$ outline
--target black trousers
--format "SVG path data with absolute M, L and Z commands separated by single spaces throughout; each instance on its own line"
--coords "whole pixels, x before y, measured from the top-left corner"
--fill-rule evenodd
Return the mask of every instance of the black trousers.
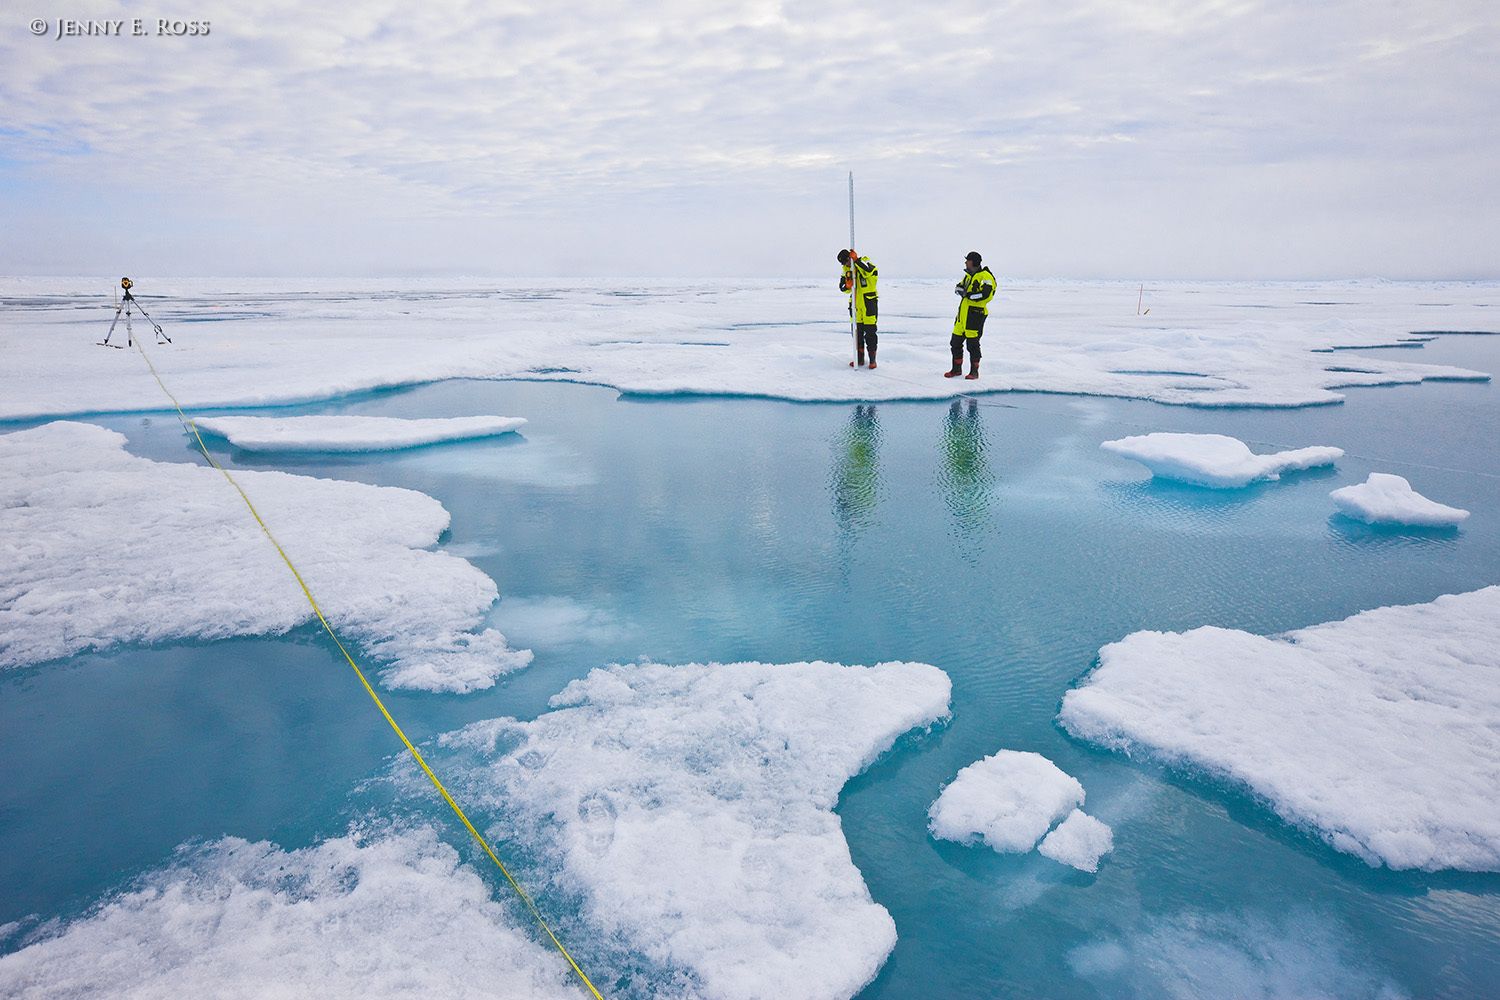
M 957 363 L 961 361 L 966 343 L 969 355 L 972 361 L 978 361 L 981 357 L 980 340 L 983 332 L 971 338 L 956 334 L 951 337 L 950 346 L 953 359 Z
M 875 323 L 860 323 L 856 325 L 857 348 L 859 356 L 863 357 L 867 354 L 872 361 L 875 357 L 878 344 L 877 328 Z

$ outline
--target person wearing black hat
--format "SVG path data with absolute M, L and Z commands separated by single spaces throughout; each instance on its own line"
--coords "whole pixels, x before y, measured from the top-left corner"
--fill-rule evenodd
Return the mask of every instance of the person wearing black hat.
M 878 270 L 868 258 L 850 250 L 839 250 L 837 260 L 844 267 L 839 286 L 841 292 L 853 292 L 850 307 L 855 324 L 856 338 L 856 360 L 850 362 L 850 367 L 864 367 L 868 353 L 868 368 L 876 369 L 878 298 L 877 284 Z
M 971 380 L 979 378 L 980 343 L 989 305 L 997 290 L 997 281 L 993 274 L 983 263 L 980 253 L 971 251 L 965 257 L 965 274 L 955 286 L 955 294 L 959 296 L 960 302 L 950 344 L 952 359 L 952 368 L 943 374 L 950 379 L 961 375 L 963 354 L 967 345 L 971 365 L 969 373 L 964 377 Z

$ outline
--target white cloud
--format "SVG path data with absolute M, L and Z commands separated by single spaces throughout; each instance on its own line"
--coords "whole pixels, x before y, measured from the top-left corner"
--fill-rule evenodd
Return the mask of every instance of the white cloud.
M 946 271 L 951 248 L 926 265 L 938 244 L 1002 242 L 1029 271 L 1324 273 L 1355 270 L 1493 272 L 1500 264 L 1488 238 L 1499 208 L 1489 180 L 1500 144 L 1492 133 L 1500 89 L 1491 70 L 1498 20 L 1489 5 L 1461 0 L 1425 5 L 1133 2 L 968 7 L 875 3 L 845 10 L 798 3 L 545 5 L 373 0 L 321 10 L 275 0 L 250 8 L 193 10 L 213 24 L 209 38 L 31 38 L 21 12 L 0 36 L 0 203 L 19 215 L 23 237 L 0 256 L 7 271 L 147 254 L 158 267 L 233 270 L 275 257 L 283 268 L 506 270 L 563 264 L 580 240 L 598 249 L 597 270 L 809 271 L 842 230 L 841 171 L 857 170 L 865 231 L 906 274 Z M 141 11 L 119 4 L 80 2 L 70 16 L 130 18 Z M 116 218 L 166 239 L 99 235 Z M 700 262 L 708 242 L 727 245 L 732 261 Z

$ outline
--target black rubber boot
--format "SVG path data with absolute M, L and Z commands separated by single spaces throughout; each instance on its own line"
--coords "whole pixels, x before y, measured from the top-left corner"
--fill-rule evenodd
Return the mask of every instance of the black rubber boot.
M 850 367 L 864 367 L 865 363 L 865 357 L 863 353 L 857 354 L 857 361 L 850 361 Z
M 968 380 L 975 380 L 979 378 L 979 361 L 975 359 L 971 361 L 971 365 L 969 373 L 964 377 Z
M 949 378 L 959 377 L 962 373 L 962 354 L 953 356 L 952 367 L 949 371 L 944 373 L 944 377 Z

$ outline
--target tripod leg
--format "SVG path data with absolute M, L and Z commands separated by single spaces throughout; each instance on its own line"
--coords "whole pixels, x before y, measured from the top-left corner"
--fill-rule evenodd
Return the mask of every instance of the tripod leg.
M 169 344 L 173 342 L 166 336 L 161 326 L 140 306 L 138 301 L 132 299 L 136 308 L 141 314 L 152 326 L 158 339 L 158 344 L 164 341 Z
M 125 305 L 123 301 L 117 306 L 115 314 L 108 332 L 103 341 L 99 342 L 99 346 L 115 346 L 109 342 L 119 320 Z

